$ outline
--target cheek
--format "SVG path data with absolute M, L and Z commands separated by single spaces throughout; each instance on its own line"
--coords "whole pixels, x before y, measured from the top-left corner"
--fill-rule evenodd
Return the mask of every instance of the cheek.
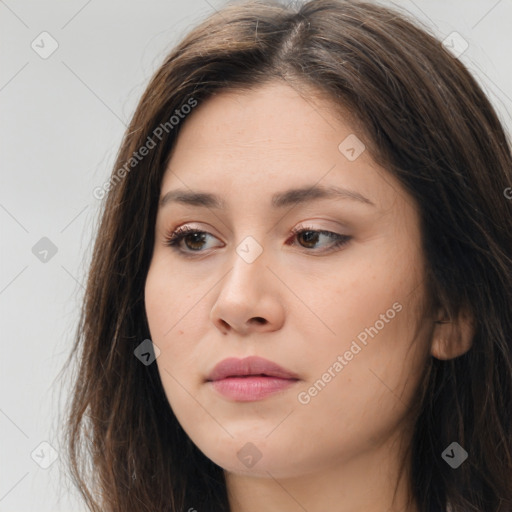
M 152 342 L 158 347 L 160 353 L 156 361 L 165 392 L 170 403 L 172 398 L 176 393 L 175 385 L 183 380 L 183 376 L 177 371 L 186 367 L 185 363 L 189 356 L 190 344 L 185 344 L 181 342 L 186 331 L 185 319 L 181 311 L 180 302 L 176 300 L 176 293 L 170 292 L 177 287 L 176 279 L 167 278 L 164 273 L 160 272 L 158 266 L 152 264 L 148 273 L 145 288 L 145 305 L 148 324 Z
M 171 273 L 165 271 L 168 266 L 157 261 L 150 267 L 147 277 L 145 287 L 145 305 L 147 318 L 152 341 L 160 350 L 160 354 L 157 359 L 157 363 L 166 392 L 173 390 L 180 383 L 187 384 L 197 371 L 197 344 L 194 340 L 200 340 L 199 325 L 196 320 L 198 316 L 207 314 L 205 308 L 205 301 L 201 301 L 190 293 L 183 292 L 186 279 L 177 272 Z
M 304 421 L 297 424 L 305 438 L 320 432 L 326 433 L 333 450 L 337 449 L 356 452 L 377 446 L 399 429 L 409 409 L 427 361 L 421 333 L 416 339 L 414 330 L 409 328 L 406 307 L 376 335 L 369 337 L 365 345 L 356 339 L 344 340 L 329 349 L 319 346 L 308 357 L 312 367 L 308 381 L 299 391 L 303 393 L 297 398 L 298 410 L 304 412 Z
M 165 334 L 165 325 L 169 319 L 164 314 L 165 310 L 172 311 L 172 296 L 165 293 L 168 283 L 159 270 L 159 266 L 152 261 L 146 278 L 145 287 L 145 295 L 144 297 L 146 314 L 152 338 L 154 342 Z
M 191 344 L 182 343 L 188 333 L 185 304 L 189 301 L 174 290 L 180 290 L 181 284 L 176 274 L 171 276 L 162 271 L 158 264 L 152 263 L 146 279 L 145 290 L 145 308 L 151 339 L 160 351 L 156 363 L 166 397 L 179 422 L 187 424 L 191 421 L 186 414 L 190 407 L 186 408 L 191 399 L 184 390 L 190 387 L 186 377 L 192 375 L 190 373 Z
M 183 332 L 186 321 L 186 315 L 189 303 L 192 299 L 189 294 L 183 292 L 185 283 L 182 277 L 176 272 L 171 273 L 167 271 L 165 262 L 157 261 L 151 264 L 145 283 L 145 309 L 151 334 L 155 343 L 159 340 L 165 346 L 167 342 Z
M 379 428 L 395 425 L 407 410 L 417 388 L 428 358 L 429 323 L 418 320 L 424 291 L 420 276 L 412 272 L 391 272 L 387 263 L 378 267 L 374 265 L 370 272 L 360 271 L 338 281 L 325 290 L 322 319 L 330 328 L 318 332 L 315 343 L 303 346 L 303 361 L 309 361 L 307 383 L 301 388 L 304 407 L 310 408 L 312 416 L 330 417 L 339 428 L 357 431 L 363 427 L 376 434 Z

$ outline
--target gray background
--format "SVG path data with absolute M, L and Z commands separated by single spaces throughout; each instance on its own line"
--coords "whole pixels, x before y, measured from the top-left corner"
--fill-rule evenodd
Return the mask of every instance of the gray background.
M 220 0 L 159 1 L 81 0 L 39 2 L 0 0 L 0 95 L 1 115 L 0 134 L 1 158 L 0 216 L 1 250 L 0 291 L 1 374 L 0 407 L 0 511 L 84 511 L 66 477 L 58 431 L 68 388 L 58 376 L 72 343 L 100 202 L 93 195 L 93 190 L 107 181 L 126 125 L 147 82 L 166 54 L 182 36 L 208 14 L 226 3 Z M 470 45 L 460 57 L 482 85 L 509 132 L 512 127 L 512 69 L 511 48 L 512 4 L 509 0 L 408 0 L 380 3 L 404 7 L 433 30 L 441 40 L 456 30 Z M 39 35 L 46 30 L 58 44 L 57 50 L 45 60 L 31 47 L 33 41 L 40 52 L 50 49 L 49 37 Z M 45 254 L 43 237 L 50 239 L 58 252 Z M 58 458 L 46 469 L 40 466 L 51 462 L 52 451 L 43 442 L 51 444 Z

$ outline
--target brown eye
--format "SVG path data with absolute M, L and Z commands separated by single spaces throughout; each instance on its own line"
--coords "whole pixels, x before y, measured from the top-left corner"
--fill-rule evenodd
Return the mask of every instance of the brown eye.
M 176 250 L 185 253 L 188 251 L 181 249 L 181 242 L 184 241 L 186 248 L 192 252 L 200 252 L 204 245 L 208 236 L 213 236 L 206 232 L 186 226 L 177 229 L 166 237 L 165 242 L 166 245 L 172 247 Z
M 316 245 L 318 242 L 319 237 L 320 239 L 320 233 L 315 231 L 307 230 L 303 231 L 301 231 L 297 236 L 298 239 L 304 241 L 305 243 L 306 244 L 311 244 Z M 310 247 L 311 246 L 307 245 L 309 249 Z
M 351 237 L 347 235 L 342 235 L 332 232 L 324 230 L 317 230 L 307 227 L 301 226 L 292 230 L 293 236 L 299 240 L 299 245 L 308 249 L 314 248 L 314 246 L 320 242 L 322 237 L 325 237 L 332 240 L 330 247 L 327 248 L 327 251 L 336 249 L 348 243 Z M 312 252 L 325 252 L 323 251 L 309 251 Z

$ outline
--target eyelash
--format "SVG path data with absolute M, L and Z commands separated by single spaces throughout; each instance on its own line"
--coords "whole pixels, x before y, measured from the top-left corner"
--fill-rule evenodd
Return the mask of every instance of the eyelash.
M 186 257 L 194 257 L 194 253 L 200 254 L 205 251 L 184 251 L 178 247 L 179 245 L 184 238 L 192 234 L 205 234 L 210 235 L 210 233 L 187 226 L 183 226 L 168 234 L 165 238 L 165 245 L 171 247 L 172 249 Z M 299 235 L 306 232 L 312 232 L 331 237 L 334 241 L 333 245 L 330 249 L 321 252 L 325 253 L 329 253 L 347 244 L 351 239 L 351 237 L 347 235 L 341 235 L 330 231 L 314 229 L 313 227 L 305 226 L 299 226 L 291 230 L 294 238 Z M 310 252 L 320 252 L 318 251 L 307 251 Z

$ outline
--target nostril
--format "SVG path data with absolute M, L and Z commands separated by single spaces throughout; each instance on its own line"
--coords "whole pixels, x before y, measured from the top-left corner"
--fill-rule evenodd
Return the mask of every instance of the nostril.
M 266 320 L 264 318 L 260 317 L 255 317 L 254 320 L 255 321 L 260 324 L 265 324 L 266 322 Z
M 228 323 L 222 319 L 219 320 L 221 331 L 222 331 L 224 335 L 228 333 L 230 327 Z

